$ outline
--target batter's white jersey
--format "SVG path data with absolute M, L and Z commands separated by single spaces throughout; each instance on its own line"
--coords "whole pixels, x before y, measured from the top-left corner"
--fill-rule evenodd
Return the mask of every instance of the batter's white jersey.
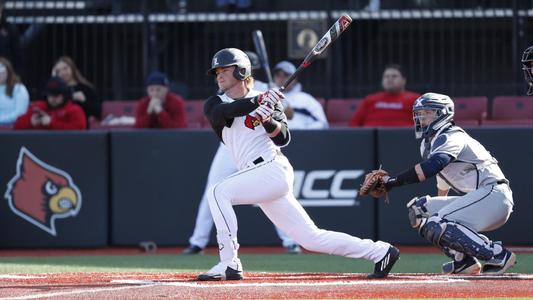
M 471 137 L 462 129 L 456 126 L 447 126 L 438 131 L 430 143 L 422 141 L 421 146 L 421 156 L 426 159 L 437 153 L 443 153 L 452 157 L 452 162 L 447 165 L 437 176 L 437 180 L 438 188 L 442 190 L 452 189 L 460 194 L 465 194 L 475 190 L 482 186 L 494 184 L 498 181 L 505 180 L 505 177 L 498 165 L 498 161 L 476 140 Z
M 246 168 L 250 162 L 252 162 L 259 157 L 274 157 L 279 149 L 268 136 L 264 128 L 259 121 L 249 115 L 234 118 L 231 127 L 224 127 L 222 131 L 222 140 L 229 150 L 232 155 L 239 170 Z M 225 103 L 230 103 L 235 100 L 225 94 L 217 96 Z M 245 97 L 246 98 L 257 96 L 259 92 L 251 90 Z

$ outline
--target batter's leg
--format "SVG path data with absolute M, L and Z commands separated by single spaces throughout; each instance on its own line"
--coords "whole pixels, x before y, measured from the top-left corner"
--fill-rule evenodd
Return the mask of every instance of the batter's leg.
M 258 204 L 264 212 L 275 225 L 285 232 L 299 244 L 306 249 L 311 251 L 354 258 L 362 258 L 376 263 L 383 258 L 391 246 L 389 243 L 379 241 L 375 242 L 369 239 L 362 239 L 343 233 L 319 229 L 314 223 L 294 196 L 290 193 L 274 201 Z
M 200 203 L 193 233 L 189 240 L 190 246 L 196 246 L 200 248 L 205 248 L 209 241 L 211 231 L 214 223 L 209 206 L 207 195 L 208 189 L 216 183 L 221 181 L 237 171 L 235 164 L 227 148 L 222 144 L 220 144 L 214 157 L 209 171 L 208 178 L 203 196 Z

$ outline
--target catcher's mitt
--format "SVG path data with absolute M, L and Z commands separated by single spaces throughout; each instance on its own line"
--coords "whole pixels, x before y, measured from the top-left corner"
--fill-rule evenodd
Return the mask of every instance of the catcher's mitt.
M 383 179 L 384 176 L 388 176 L 388 172 L 380 169 L 381 170 L 374 170 L 366 175 L 364 181 L 361 185 L 359 192 L 361 196 L 369 195 L 375 198 L 379 198 L 386 194 L 386 202 L 388 202 L 388 198 L 387 191 L 385 187 L 385 183 Z

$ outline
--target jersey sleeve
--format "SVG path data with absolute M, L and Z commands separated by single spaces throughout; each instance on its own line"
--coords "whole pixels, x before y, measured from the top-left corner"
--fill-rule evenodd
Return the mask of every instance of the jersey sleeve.
M 279 103 L 275 106 L 275 110 L 271 117 L 275 122 L 279 122 L 280 126 L 280 130 L 279 134 L 274 137 L 271 137 L 272 140 L 277 146 L 282 147 L 287 146 L 290 142 L 290 132 L 287 123 L 287 118 L 283 111 L 284 111 L 283 104 Z M 265 128 L 268 132 L 267 126 Z
M 460 153 L 464 147 L 464 141 L 459 134 L 442 134 L 437 136 L 435 140 L 431 146 L 430 157 L 438 153 L 442 153 L 446 154 L 450 156 L 454 159 L 457 158 Z

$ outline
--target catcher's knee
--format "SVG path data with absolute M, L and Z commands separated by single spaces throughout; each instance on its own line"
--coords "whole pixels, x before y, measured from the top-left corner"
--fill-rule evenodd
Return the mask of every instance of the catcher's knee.
M 422 197 L 416 197 L 412 199 L 407 203 L 408 213 L 409 220 L 412 227 L 416 229 L 420 227 L 424 219 L 428 217 L 427 210 L 425 206 L 428 201 L 429 196 L 424 196 Z
M 439 242 L 447 224 L 439 217 L 435 215 L 427 219 L 425 218 L 422 219 L 421 224 L 419 231 L 420 236 L 421 236 L 430 242 L 434 245 L 440 248 L 441 247 Z

